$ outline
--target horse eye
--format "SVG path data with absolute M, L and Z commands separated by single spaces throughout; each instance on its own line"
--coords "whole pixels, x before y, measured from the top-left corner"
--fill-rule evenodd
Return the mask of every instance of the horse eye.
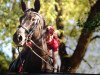
M 32 22 L 33 21 L 36 19 L 32 18 Z
M 22 19 L 20 18 L 19 20 L 21 24 L 22 20 Z
M 21 23 L 24 16 L 23 16 L 19 18 L 20 22 Z
M 20 25 L 17 27 L 20 28 L 22 26 Z
M 27 18 L 30 20 L 31 20 L 32 16 L 31 15 Z

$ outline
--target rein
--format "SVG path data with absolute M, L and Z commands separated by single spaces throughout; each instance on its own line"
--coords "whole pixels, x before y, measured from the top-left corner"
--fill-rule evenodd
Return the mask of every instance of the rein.
M 27 44 L 26 46 L 29 47 L 32 52 L 38 57 L 46 63 L 52 67 L 52 69 L 57 69 L 54 67 L 48 62 L 38 54 L 33 50 L 31 46 Z M 51 56 L 49 56 L 50 55 L 36 44 L 35 43 L 34 41 L 30 40 L 31 43 L 35 45 L 35 46 L 41 50 L 42 50 L 47 54 L 45 55 L 49 55 L 48 56 L 53 59 Z M 19 56 L 21 63 L 22 67 L 21 65 L 21 69 L 23 66 L 23 62 L 21 58 L 21 55 L 19 49 L 21 46 L 18 46 L 18 50 Z M 23 69 L 22 70 L 23 72 Z
M 34 54 L 42 60 L 49 65 L 54 69 L 56 69 L 50 64 L 48 63 L 50 62 L 48 62 L 38 54 L 32 49 L 33 48 L 29 46 L 31 45 L 27 45 L 27 47 L 29 47 Z M 31 40 L 30 40 L 35 46 L 39 48 L 39 49 L 45 51 L 42 49 Z M 50 57 L 48 54 L 47 55 Z

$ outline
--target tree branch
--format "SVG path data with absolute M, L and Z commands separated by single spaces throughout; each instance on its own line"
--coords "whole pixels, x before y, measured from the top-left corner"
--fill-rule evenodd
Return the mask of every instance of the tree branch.
M 86 64 L 87 62 L 87 64 L 91 69 L 92 67 L 87 60 L 83 58 L 83 60 Z M 66 47 L 68 48 L 73 51 L 74 51 L 71 47 L 67 46 Z
M 90 42 L 98 38 L 100 38 L 100 35 L 98 35 L 94 36 L 93 38 L 91 38 Z

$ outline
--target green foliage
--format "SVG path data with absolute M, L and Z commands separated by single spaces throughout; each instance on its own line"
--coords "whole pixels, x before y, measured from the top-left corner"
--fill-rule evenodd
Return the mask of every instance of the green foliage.
M 5 71 L 5 73 L 8 69 L 10 61 L 9 57 L 7 58 L 1 50 L 0 52 L 0 69 L 1 71 Z
M 57 11 L 55 9 L 55 4 L 58 8 L 58 12 L 60 12 L 61 10 L 62 14 L 60 16 L 59 21 L 61 21 L 61 22 L 64 26 L 64 30 L 61 32 L 65 32 L 66 37 L 67 36 L 70 36 L 76 38 L 78 38 L 81 32 L 80 30 L 84 27 L 84 22 L 86 21 L 89 14 L 90 9 L 91 7 L 95 2 L 95 0 L 40 0 L 41 4 L 40 12 L 45 20 L 47 25 L 52 25 L 56 26 L 56 21 L 55 21 L 57 17 Z M 19 2 L 16 0 L 0 0 L 0 42 L 2 41 L 4 42 L 0 43 L 1 44 L 11 42 L 13 45 L 13 42 L 11 40 L 7 42 L 4 40 L 9 37 L 12 38 L 14 33 L 15 33 L 17 26 L 18 28 L 19 22 L 19 17 L 23 15 L 23 11 L 22 13 L 20 2 Z M 91 21 L 87 23 L 86 28 L 88 28 L 90 30 L 94 30 L 99 31 L 100 29 L 100 13 L 99 13 L 95 16 L 95 20 L 91 20 Z M 8 60 L 6 60 L 5 56 L 1 52 L 0 56 L 0 68 L 1 66 L 4 68 L 8 68 Z M 34 1 L 36 0 L 24 0 L 28 7 L 32 8 L 33 6 L 34 8 Z M 73 23 L 69 22 L 69 20 L 73 20 Z M 2 66 L 2 65 L 1 64 L 6 64 Z M 18 0 L 20 1 L 22 0 Z M 7 61 L 4 61 L 5 60 Z
M 88 13 L 90 9 L 90 2 L 92 5 L 93 1 L 92 0 L 88 1 L 90 0 L 40 0 L 41 4 L 41 7 L 40 12 L 46 21 L 46 24 L 49 25 L 56 25 L 56 21 L 55 20 L 57 17 L 57 13 L 55 9 L 55 5 L 57 5 L 58 9 L 58 11 L 62 11 L 62 13 L 60 17 L 60 20 L 65 27 L 65 33 L 71 34 L 70 33 L 71 30 L 67 30 L 71 27 L 73 28 L 73 26 L 77 25 L 75 24 L 70 24 L 68 20 L 72 19 L 76 22 L 80 22 L 80 25 L 83 25 L 84 22 L 86 21 Z M 1 34 L 3 31 L 3 35 L 6 35 L 4 36 L 0 36 L 1 39 L 2 37 L 2 40 L 6 38 L 7 37 L 12 37 L 12 36 L 16 30 L 16 29 L 19 24 L 19 18 L 23 13 L 21 9 L 21 7 L 20 2 L 19 2 L 16 0 L 1 0 L 0 3 L 0 21 L 1 19 L 0 26 L 0 30 Z M 34 2 L 35 0 L 25 0 L 25 2 L 30 8 L 34 7 Z M 76 33 L 79 31 L 75 31 Z M 30 3 L 28 2 L 30 1 Z M 84 26 L 80 26 L 82 27 Z M 76 35 L 77 37 L 77 34 Z
M 85 29 L 87 29 L 92 31 L 96 31 L 100 30 L 100 13 L 97 13 L 96 16 L 93 16 L 95 17 L 86 23 L 85 22 L 85 27 L 84 25 Z
M 1 30 L 0 31 L 3 32 L 3 35 L 5 35 L 5 37 L 4 36 L 0 36 L 0 38 L 5 39 L 6 37 L 9 37 L 12 36 L 13 33 L 15 32 L 15 30 L 18 25 L 18 19 L 20 14 L 22 13 L 19 11 L 18 10 L 20 10 L 20 9 L 18 9 L 17 7 L 20 7 L 18 6 L 19 3 L 14 3 L 14 6 L 12 2 L 3 2 L 2 4 L 0 4 L 0 10 L 2 13 L 0 14 L 0 20 L 2 21 L 0 22 L 0 28 Z M 12 5 L 12 7 L 9 6 L 10 3 Z M 8 5 L 7 4 L 8 4 Z M 8 6 L 8 7 L 7 6 Z M 15 7 L 16 6 L 16 7 Z

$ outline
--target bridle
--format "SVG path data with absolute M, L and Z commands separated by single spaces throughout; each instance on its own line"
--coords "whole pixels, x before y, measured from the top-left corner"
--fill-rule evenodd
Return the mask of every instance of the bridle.
M 31 39 L 32 34 L 33 35 L 36 28 L 37 28 L 38 22 L 36 22 L 39 20 L 37 20 L 35 21 L 34 21 L 32 25 L 33 25 L 31 29 L 32 30 L 27 30 L 24 26 L 20 25 L 19 28 L 22 27 L 28 35 L 26 36 L 25 43 L 29 43 L 27 42 L 29 41 L 35 46 L 39 49 L 45 52 L 45 55 L 47 55 L 51 58 L 53 59 L 45 50 L 41 48 L 32 40 Z M 33 50 L 31 46 L 29 44 L 25 45 L 30 48 L 30 49 L 33 53 L 47 64 L 51 66 L 52 69 L 55 69 L 52 65 L 43 58 Z M 20 50 L 20 46 L 18 46 L 19 57 L 21 62 L 22 65 L 23 63 L 20 55 L 19 48 Z M 33 13 L 37 15 L 38 15 L 41 20 L 42 18 L 38 13 L 34 12 Z
M 39 20 L 35 20 L 32 25 L 31 29 L 27 30 L 24 26 L 20 25 L 18 28 L 22 27 L 28 35 L 26 38 L 31 35 L 33 35 L 36 28 Z M 32 13 L 37 15 L 41 20 L 43 18 L 39 15 L 40 14 L 36 12 L 32 12 Z

